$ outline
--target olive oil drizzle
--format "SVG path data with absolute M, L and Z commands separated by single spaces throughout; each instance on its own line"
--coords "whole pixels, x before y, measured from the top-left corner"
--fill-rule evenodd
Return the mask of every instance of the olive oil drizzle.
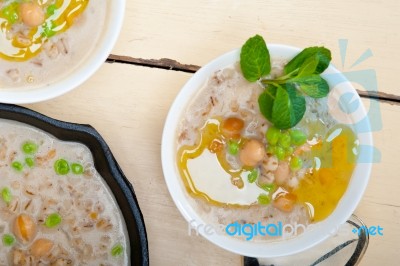
M 30 43 L 21 42 L 19 38 L 21 37 L 19 33 L 15 34 L 10 40 L 9 33 L 12 29 L 13 24 L 9 22 L 0 11 L 0 57 L 6 60 L 19 62 L 28 60 L 34 57 L 41 52 L 44 44 L 54 35 L 64 32 L 74 24 L 75 19 L 83 13 L 89 2 L 89 0 L 56 0 L 54 4 L 56 8 L 54 14 L 48 15 L 47 14 L 44 23 L 36 27 L 32 27 L 24 38 L 28 39 Z M 41 7 L 46 8 L 49 1 L 38 1 L 38 3 Z M 49 29 L 52 31 L 51 36 L 47 33 Z M 15 23 L 22 23 L 20 20 Z

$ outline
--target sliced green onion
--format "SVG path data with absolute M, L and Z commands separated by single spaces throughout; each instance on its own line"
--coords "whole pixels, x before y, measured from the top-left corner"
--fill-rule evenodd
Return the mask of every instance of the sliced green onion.
M 302 168 L 303 162 L 299 157 L 295 156 L 294 155 L 291 159 L 290 164 L 290 168 L 295 171 L 296 170 L 300 170 L 298 169 Z
M 233 155 L 237 155 L 239 151 L 239 143 L 235 141 L 232 141 L 232 140 L 228 142 L 228 150 L 229 154 Z
M 123 246 L 121 244 L 117 244 L 113 246 L 111 250 L 111 254 L 114 258 L 115 257 L 122 255 L 124 250 Z
M 12 194 L 9 188 L 7 187 L 6 187 L 1 190 L 1 194 L 3 201 L 7 203 L 8 205 L 12 200 Z
M 258 199 L 258 203 L 262 205 L 268 205 L 270 202 L 270 197 L 266 194 L 263 193 L 259 195 L 257 199 Z
M 280 130 L 272 126 L 270 127 L 269 127 L 266 133 L 266 138 L 269 144 L 272 145 L 276 145 L 279 139 L 280 134 Z
M 58 175 L 64 175 L 68 174 L 70 169 L 69 165 L 67 161 L 63 159 L 59 159 L 54 163 L 54 167 L 55 171 Z
M 26 157 L 25 160 L 26 165 L 28 165 L 31 169 L 35 164 L 34 159 L 30 157 Z
M 292 144 L 298 146 L 302 145 L 303 144 L 307 141 L 307 137 L 305 133 L 300 130 L 296 129 L 294 129 L 290 131 L 291 141 Z
M 3 244 L 6 246 L 11 246 L 15 243 L 15 239 L 13 235 L 9 234 L 4 234 L 2 238 Z
M 259 173 L 258 174 L 258 169 L 253 169 L 248 175 L 248 181 L 249 183 L 253 183 L 257 180 Z
M 72 162 L 71 167 L 73 173 L 79 175 L 77 174 L 82 174 L 84 171 L 84 169 L 82 165 L 78 163 L 73 163 Z
M 15 161 L 12 163 L 12 166 L 15 170 L 20 171 L 24 170 L 23 169 L 23 164 L 21 162 Z
M 57 213 L 52 213 L 46 218 L 45 222 L 45 226 L 49 228 L 52 228 L 60 224 L 62 220 L 61 216 Z

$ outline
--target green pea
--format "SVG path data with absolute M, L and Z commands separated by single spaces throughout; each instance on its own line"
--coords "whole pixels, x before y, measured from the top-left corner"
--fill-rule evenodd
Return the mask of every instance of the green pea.
M 3 244 L 6 246 L 11 246 L 15 243 L 15 239 L 13 235 L 9 234 L 4 234 L 2 238 Z
M 52 228 L 60 224 L 62 220 L 61 216 L 57 213 L 52 213 L 46 218 L 45 222 L 45 226 L 49 228 Z
M 262 189 L 268 192 L 272 192 L 275 188 L 275 186 L 272 182 L 271 184 L 265 184 L 260 186 Z
M 294 145 L 299 146 L 303 144 L 307 141 L 307 137 L 305 133 L 300 130 L 296 129 L 292 129 L 290 133 L 291 139 L 291 143 Z
M 48 22 L 48 23 L 46 22 L 42 27 L 43 31 L 41 36 L 49 38 L 55 35 L 56 34 L 56 30 L 55 32 L 54 29 L 52 22 Z
M 272 145 L 276 145 L 278 141 L 280 134 L 280 130 L 272 126 L 270 127 L 269 127 L 266 133 L 266 138 L 269 144 Z
M 28 141 L 26 142 L 22 145 L 22 149 L 25 154 L 27 154 L 31 155 L 37 152 L 38 147 L 34 142 Z
M 67 161 L 63 159 L 59 159 L 54 163 L 54 167 L 55 171 L 58 175 L 64 175 L 68 174 L 70 169 L 69 165 Z
M 26 165 L 28 165 L 31 169 L 35 164 L 34 159 L 29 157 L 26 157 L 25 160 Z
M 3 201 L 7 203 L 8 205 L 12 200 L 12 194 L 9 188 L 6 187 L 1 190 L 1 194 Z
M 249 183 L 253 183 L 257 180 L 259 173 L 258 174 L 258 169 L 253 169 L 248 175 L 248 181 Z
M 276 157 L 277 155 L 278 160 L 283 160 L 285 157 L 285 152 L 284 148 L 283 148 L 279 146 L 277 146 L 275 152 Z
M 285 156 L 287 157 L 292 155 L 294 151 L 293 147 L 289 147 L 285 149 Z
M 263 193 L 259 195 L 257 199 L 259 204 L 262 205 L 268 205 L 270 202 L 270 197 L 266 194 Z
M 303 161 L 298 157 L 297 156 L 293 156 L 291 159 L 290 164 L 290 168 L 295 171 L 295 170 L 299 170 L 302 166 L 303 165 Z
M 84 169 L 82 165 L 78 163 L 73 163 L 72 162 L 71 167 L 73 173 L 79 175 L 77 174 L 82 174 L 84 171 Z
M 57 9 L 57 6 L 54 4 L 52 4 L 48 6 L 46 12 L 47 15 L 50 16 L 54 14 Z
M 276 152 L 276 146 L 272 145 L 268 145 L 267 149 L 267 153 L 271 154 L 275 154 Z
M 121 244 L 117 244 L 113 246 L 111 250 L 111 254 L 114 258 L 115 257 L 122 255 L 124 250 L 123 246 Z
M 291 142 L 291 138 L 288 132 L 284 132 L 286 133 L 281 133 L 279 137 L 278 144 L 280 146 L 284 148 L 288 148 L 290 146 Z
M 229 154 L 233 155 L 237 155 L 239 151 L 239 146 L 238 142 L 234 141 L 229 141 L 228 144 L 228 150 Z
M 12 163 L 12 167 L 17 171 L 22 171 L 23 169 L 23 164 L 21 162 L 15 161 Z
M 19 20 L 19 14 L 18 10 L 19 8 L 19 4 L 15 2 L 12 3 L 2 9 L 2 14 L 4 18 L 6 18 L 9 23 L 13 24 Z

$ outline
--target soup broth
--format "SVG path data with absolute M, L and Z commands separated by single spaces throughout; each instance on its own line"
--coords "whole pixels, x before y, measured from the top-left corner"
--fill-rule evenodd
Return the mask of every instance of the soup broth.
M 323 220 L 331 214 L 345 192 L 355 166 L 358 150 L 358 141 L 352 129 L 347 125 L 337 123 L 328 112 L 327 99 L 306 98 L 307 109 L 303 119 L 293 128 L 286 130 L 275 129 L 259 112 L 258 97 L 264 89 L 259 83 L 249 83 L 243 77 L 238 63 L 214 73 L 193 99 L 185 111 L 178 129 L 177 142 L 177 167 L 187 191 L 191 197 L 193 205 L 209 223 L 226 225 L 237 222 L 242 224 L 273 223 L 293 224 L 298 223 L 305 225 Z M 285 62 L 278 58 L 274 58 L 272 67 L 271 78 L 280 75 Z
M 71 73 L 86 57 L 96 45 L 106 19 L 107 1 L 101 0 L 78 0 L 20 1 L 10 0 L 0 2 L 0 88 L 17 88 L 21 87 L 36 88 L 50 83 Z M 41 25 L 27 25 L 22 18 L 23 5 L 37 7 L 39 13 L 43 15 Z
M 61 141 L 46 133 L 33 127 L 17 122 L 0 119 L 0 188 L 1 192 L 0 207 L 0 235 L 2 239 L 0 251 L 0 265 L 129 265 L 128 251 L 130 250 L 129 241 L 124 220 L 115 199 L 106 183 L 96 170 L 90 150 L 84 144 Z

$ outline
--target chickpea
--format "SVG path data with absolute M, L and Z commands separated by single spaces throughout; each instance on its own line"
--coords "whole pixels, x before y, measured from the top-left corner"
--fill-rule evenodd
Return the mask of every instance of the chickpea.
M 14 228 L 13 226 L 15 236 L 24 244 L 30 242 L 35 237 L 36 233 L 36 225 L 32 217 L 26 214 L 21 214 L 15 219 L 14 224 Z
M 54 245 L 53 241 L 52 241 L 48 239 L 43 238 L 35 240 L 30 248 L 30 252 L 34 257 L 39 258 L 45 257 L 45 256 L 49 254 Z
M 221 130 L 223 135 L 228 138 L 240 138 L 240 133 L 244 126 L 244 122 L 242 119 L 234 117 L 229 117 L 223 121 Z
M 266 154 L 264 146 L 260 141 L 253 139 L 245 143 L 240 151 L 239 157 L 241 162 L 246 166 L 253 167 L 257 165 L 257 164 L 261 162 Z
M 45 18 L 45 15 L 42 9 L 38 4 L 31 2 L 25 2 L 27 3 L 22 3 L 19 8 L 19 12 L 21 17 L 24 24 L 31 27 L 36 27 L 40 25 L 44 22 Z
M 277 196 L 273 202 L 274 207 L 284 212 L 290 212 L 293 210 L 294 204 L 296 200 L 296 196 L 290 193 L 286 193 L 284 194 L 282 193 Z

